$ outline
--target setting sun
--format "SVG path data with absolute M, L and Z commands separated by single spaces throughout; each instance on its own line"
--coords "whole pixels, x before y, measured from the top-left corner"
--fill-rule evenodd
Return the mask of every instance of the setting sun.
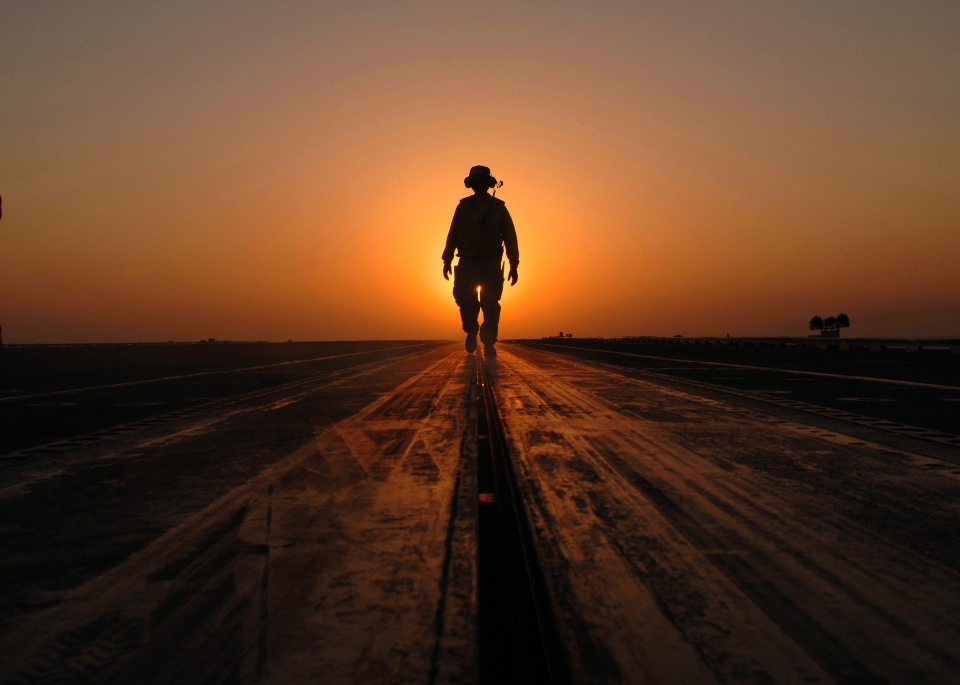
M 504 289 L 503 337 L 539 336 L 564 327 L 582 334 L 798 334 L 813 311 L 849 309 L 859 334 L 957 335 L 960 331 L 960 234 L 956 224 L 959 142 L 954 105 L 959 90 L 955 11 L 757 7 L 730 11 L 697 5 L 538 8 L 534 5 L 499 5 L 493 34 L 463 8 L 431 3 L 335 6 L 280 3 L 228 11 L 210 4 L 96 9 L 65 4 L 8 6 L 0 29 L 3 59 L 0 151 L 2 319 L 7 341 L 188 340 L 204 336 L 251 339 L 450 337 L 460 335 L 449 285 L 440 275 L 440 252 L 469 167 L 486 164 L 505 185 L 498 192 L 515 219 L 522 258 L 518 286 Z M 490 67 L 477 68 L 476 54 L 489 55 Z
M 800 684 L 960 682 L 960 2 L 627 1 L 391 2 L 43 0 L 3 3 L 0 13 L 0 569 L 0 683 L 507 685 L 514 683 Z

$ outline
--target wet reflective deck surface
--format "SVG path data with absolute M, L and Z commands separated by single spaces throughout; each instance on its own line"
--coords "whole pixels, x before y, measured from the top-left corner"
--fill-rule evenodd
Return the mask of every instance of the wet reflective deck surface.
M 475 359 L 453 345 L 425 344 L 301 369 L 279 381 L 144 415 L 70 419 L 85 424 L 45 442 L 26 430 L 0 456 L 0 574 L 0 682 L 289 683 L 506 682 L 518 672 L 547 682 L 624 683 L 944 683 L 960 681 L 960 451 L 948 438 L 950 425 L 936 424 L 929 435 L 888 426 L 674 381 L 592 360 L 511 344 L 478 376 Z M 491 587 L 530 597 L 523 620 L 541 633 L 536 669 L 517 655 L 506 669 L 496 646 L 498 626 L 520 602 L 491 610 Z M 506 497 L 519 514 L 489 514 Z M 514 541 L 489 536 L 499 525 Z

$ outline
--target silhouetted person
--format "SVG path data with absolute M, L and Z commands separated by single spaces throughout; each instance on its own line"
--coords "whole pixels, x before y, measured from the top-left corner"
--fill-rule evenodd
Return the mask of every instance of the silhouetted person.
M 463 330 L 467 333 L 465 346 L 468 353 L 473 353 L 477 347 L 477 333 L 483 343 L 485 356 L 495 356 L 501 307 L 499 303 L 504 283 L 502 258 L 505 250 L 510 264 L 509 279 L 514 286 L 518 279 L 519 253 L 516 232 L 512 219 L 503 201 L 488 194 L 488 189 L 496 187 L 496 181 L 486 166 L 473 166 L 464 181 L 465 186 L 473 190 L 474 195 L 462 199 L 455 211 L 442 257 L 444 263 L 443 275 L 448 281 L 455 250 L 459 260 L 454 272 L 454 298 L 460 310 Z M 484 316 L 482 327 L 477 324 L 481 308 Z

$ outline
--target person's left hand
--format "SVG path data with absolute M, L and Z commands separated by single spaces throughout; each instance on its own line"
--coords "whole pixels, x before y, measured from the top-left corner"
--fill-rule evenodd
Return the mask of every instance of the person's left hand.
M 515 285 L 518 280 L 518 267 L 512 266 L 509 272 L 507 277 L 510 282 L 511 286 Z
M 449 280 L 449 275 L 452 271 L 452 267 L 449 262 L 445 262 L 443 269 L 443 276 L 445 280 Z

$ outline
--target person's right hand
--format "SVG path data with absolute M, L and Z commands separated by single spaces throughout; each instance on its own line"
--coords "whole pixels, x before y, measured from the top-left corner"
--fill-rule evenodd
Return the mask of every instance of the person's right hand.
M 445 262 L 443 269 L 443 276 L 445 280 L 449 280 L 449 275 L 452 271 L 451 263 Z

